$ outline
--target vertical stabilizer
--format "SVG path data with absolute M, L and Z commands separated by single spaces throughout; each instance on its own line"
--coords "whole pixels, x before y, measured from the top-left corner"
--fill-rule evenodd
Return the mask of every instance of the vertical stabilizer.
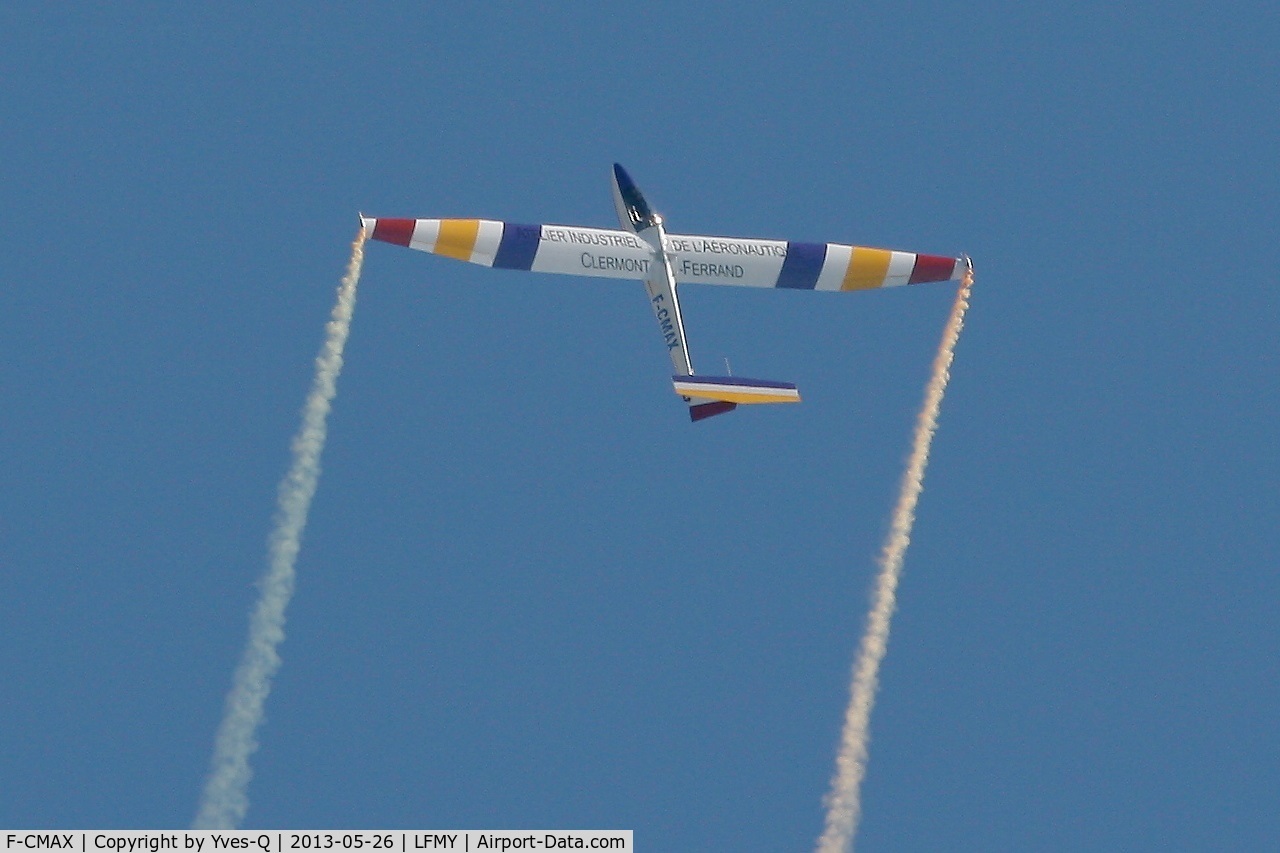
M 731 402 L 699 400 L 685 398 L 689 403 L 689 409 L 691 421 L 696 422 L 720 414 L 736 410 L 737 404 Z

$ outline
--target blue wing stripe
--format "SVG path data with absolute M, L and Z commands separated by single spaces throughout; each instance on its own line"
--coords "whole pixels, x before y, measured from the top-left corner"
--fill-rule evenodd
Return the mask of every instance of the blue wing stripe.
M 541 226 L 504 223 L 502 236 L 495 256 L 493 267 L 502 269 L 531 270 L 541 238 Z
M 778 277 L 776 287 L 795 289 L 814 289 L 825 261 L 827 245 L 789 241 L 787 245 L 787 253 Z

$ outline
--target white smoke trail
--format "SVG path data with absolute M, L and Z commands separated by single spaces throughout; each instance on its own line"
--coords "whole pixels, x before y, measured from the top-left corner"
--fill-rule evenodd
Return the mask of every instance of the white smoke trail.
M 362 229 L 353 243 L 350 262 L 340 285 L 316 365 L 312 386 L 303 409 L 301 425 L 292 442 L 293 463 L 278 487 L 276 522 L 269 539 L 269 566 L 260 581 L 261 595 L 251 619 L 248 640 L 226 701 L 225 714 L 215 739 L 211 768 L 192 829 L 236 829 L 248 809 L 247 789 L 252 773 L 248 760 L 257 747 L 256 732 L 262 721 L 264 704 L 281 661 L 277 650 L 284 637 L 285 612 L 294 590 L 295 563 L 320 472 L 320 459 L 326 437 L 326 422 L 343 362 L 343 351 L 349 332 L 362 263 L 365 235 Z
M 888 534 L 879 560 L 880 568 L 866 629 L 853 670 L 850 702 L 847 709 L 835 773 L 825 803 L 828 809 L 824 832 L 818 842 L 817 853 L 845 853 L 853 850 L 853 840 L 860 814 L 860 786 L 866 771 L 868 731 L 870 717 L 878 684 L 878 670 L 886 651 L 897 586 L 905 552 L 908 546 L 931 444 L 956 345 L 961 331 L 973 281 L 971 273 L 966 276 L 959 289 L 934 360 L 922 407 L 917 417 L 912 447 Z

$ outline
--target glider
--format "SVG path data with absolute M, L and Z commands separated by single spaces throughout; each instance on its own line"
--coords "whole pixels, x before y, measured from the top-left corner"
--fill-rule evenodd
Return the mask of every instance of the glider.
M 967 256 L 955 258 L 827 243 L 667 234 L 662 217 L 653 211 L 623 167 L 613 164 L 613 198 L 623 230 L 554 225 L 525 225 L 481 219 L 360 218 L 366 237 L 495 268 L 643 281 L 673 367 L 673 387 L 687 404 L 693 422 L 732 410 L 740 404 L 789 403 L 801 401 L 795 385 L 791 383 L 695 374 L 691 363 L 676 289 L 679 282 L 809 290 L 844 291 L 961 279 L 973 269 Z

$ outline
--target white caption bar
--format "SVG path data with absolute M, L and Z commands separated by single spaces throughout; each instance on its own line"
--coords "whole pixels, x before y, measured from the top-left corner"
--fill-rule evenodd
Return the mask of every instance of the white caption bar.
M 410 853 L 414 851 L 499 851 L 594 850 L 633 851 L 633 830 L 503 830 L 327 831 L 307 830 L 271 831 L 231 830 L 185 830 L 173 831 L 79 830 L 68 832 L 40 830 L 0 830 L 0 853 L 29 853 L 33 851 L 72 851 L 76 853 L 159 853 L 163 851 L 183 851 L 187 853 L 221 853 L 225 851 L 246 851 L 250 853 L 303 853 L 307 851 L 382 851 L 389 853 Z

